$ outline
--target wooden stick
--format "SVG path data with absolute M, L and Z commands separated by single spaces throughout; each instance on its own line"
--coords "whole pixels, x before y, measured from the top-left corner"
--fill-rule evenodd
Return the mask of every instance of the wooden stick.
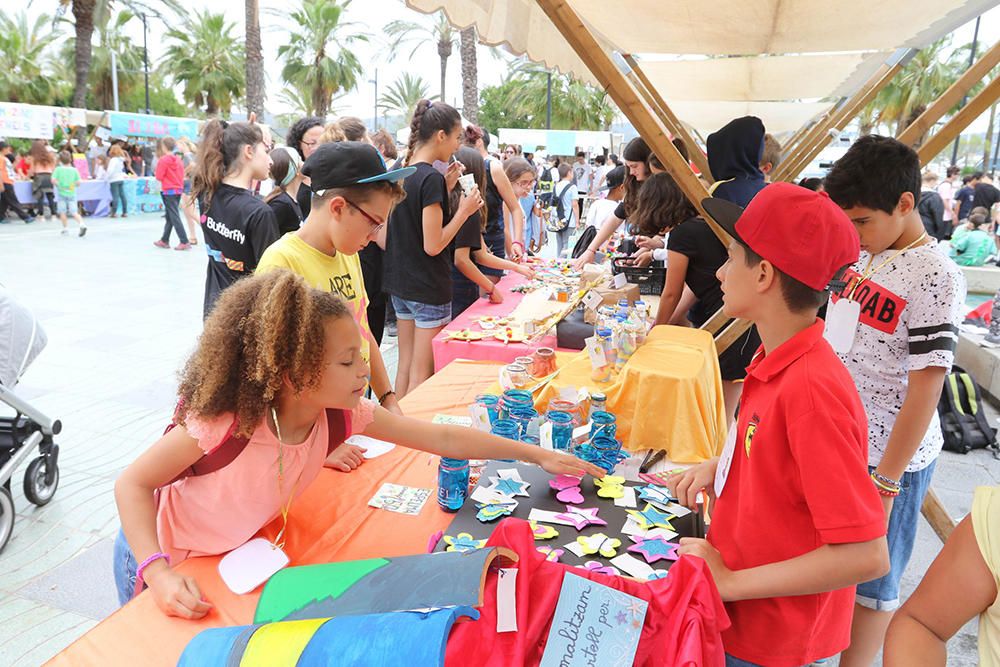
M 946 542 L 952 531 L 954 530 L 956 523 L 948 513 L 940 499 L 932 488 L 929 488 L 925 497 L 921 510 L 923 515 L 942 542 Z
M 949 120 L 941 129 L 922 144 L 917 151 L 920 158 L 921 165 L 925 165 L 932 160 L 966 128 L 1000 98 L 1000 76 L 994 79 L 964 107 Z

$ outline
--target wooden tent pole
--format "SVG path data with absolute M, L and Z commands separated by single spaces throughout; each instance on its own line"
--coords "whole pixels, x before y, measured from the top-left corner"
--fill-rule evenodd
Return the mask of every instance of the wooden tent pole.
M 964 107 L 957 113 L 936 133 L 925 141 L 917 150 L 922 165 L 926 165 L 934 158 L 966 128 L 1000 98 L 1000 76 L 994 79 Z
M 780 173 L 775 176 L 774 180 L 792 180 L 828 145 L 832 137 L 830 133 L 834 130 L 839 133 L 879 93 L 912 58 L 916 51 L 912 49 L 899 49 L 882 65 L 870 79 L 832 114 L 825 123 L 819 124 L 810 141 L 799 148 L 796 158 L 782 165 L 783 169 L 779 168 Z
M 662 121 L 671 129 L 672 133 L 679 137 L 687 145 L 690 158 L 706 181 L 710 183 L 713 182 L 706 155 L 702 151 L 699 145 L 680 120 L 668 106 L 662 96 L 639 66 L 633 55 L 624 55 L 625 59 L 641 85 L 640 90 L 652 108 L 659 114 Z
M 793 165 L 797 164 L 800 159 L 801 155 L 828 133 L 835 119 L 836 115 L 848 101 L 842 98 L 837 104 L 805 131 L 797 142 L 795 146 L 788 148 L 783 161 L 772 176 L 772 181 L 790 180 L 787 176 Z
M 991 48 L 976 62 L 936 100 L 898 136 L 898 140 L 914 148 L 922 137 L 946 114 L 957 105 L 968 92 L 978 83 L 987 77 L 990 71 L 1000 63 L 1000 41 Z

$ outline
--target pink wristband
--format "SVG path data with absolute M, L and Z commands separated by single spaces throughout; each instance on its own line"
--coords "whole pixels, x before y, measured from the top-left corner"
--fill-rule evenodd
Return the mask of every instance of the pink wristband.
M 166 560 L 169 567 L 170 561 L 170 557 L 166 553 L 159 552 L 150 556 L 146 559 L 137 567 L 135 587 L 133 594 L 133 598 L 138 596 L 141 592 L 144 586 L 143 572 L 151 564 L 157 560 L 162 559 Z

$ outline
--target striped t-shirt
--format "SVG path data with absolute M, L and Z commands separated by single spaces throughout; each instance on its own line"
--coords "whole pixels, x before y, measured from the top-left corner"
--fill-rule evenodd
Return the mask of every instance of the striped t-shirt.
M 861 304 L 861 314 L 852 349 L 848 353 L 839 355 L 854 379 L 868 417 L 869 465 L 875 466 L 880 463 L 907 392 L 909 372 L 935 366 L 951 369 L 958 338 L 958 327 L 962 320 L 967 289 L 964 276 L 959 267 L 935 244 L 929 243 L 903 252 L 857 288 L 853 298 Z M 931 465 L 941 451 L 943 440 L 938 416 L 935 412 L 919 448 L 905 470 L 912 473 Z M 844 291 L 849 292 L 857 277 L 869 266 L 870 254 L 861 251 L 860 258 L 846 277 L 848 284 Z M 874 256 L 871 266 L 877 267 L 898 252 L 891 249 Z

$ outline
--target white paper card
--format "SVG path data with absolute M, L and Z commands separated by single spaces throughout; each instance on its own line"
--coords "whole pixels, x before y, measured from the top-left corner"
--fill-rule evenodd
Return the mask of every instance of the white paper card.
M 643 530 L 635 520 L 630 516 L 627 520 L 621 531 L 622 535 L 629 535 L 639 537 L 651 538 L 656 537 L 661 537 L 666 540 L 672 539 L 678 536 L 678 533 L 662 528 L 655 528 Z
M 597 291 L 591 291 L 584 297 L 583 302 L 586 308 L 592 310 L 596 310 L 603 302 L 603 298 Z
M 395 444 L 360 435 L 353 435 L 344 442 L 348 443 L 365 449 L 364 456 L 365 459 L 372 459 L 382 455 L 390 451 L 395 448 Z
M 552 450 L 553 446 L 552 432 L 553 428 L 551 422 L 546 421 L 542 425 L 539 430 L 540 445 L 543 449 Z
M 501 568 L 498 573 L 497 588 L 497 633 L 517 632 L 516 597 L 516 581 L 518 569 L 514 568 Z
M 637 507 L 635 488 L 630 486 L 624 486 L 624 495 L 620 498 L 615 498 L 613 502 L 617 507 L 633 508 L 633 509 Z
M 664 506 L 665 511 L 672 514 L 679 519 L 692 513 L 692 510 L 677 503 L 671 502 Z
M 218 563 L 219 574 L 228 587 L 236 594 L 247 594 L 267 581 L 270 577 L 289 563 L 289 557 L 280 549 L 264 538 L 254 538 L 225 555 Z
M 861 304 L 846 297 L 839 300 L 829 306 L 824 332 L 824 336 L 836 353 L 844 354 L 849 353 L 853 346 L 861 311 Z
M 546 523 L 561 525 L 574 526 L 573 522 L 562 518 L 558 518 L 559 512 L 554 512 L 546 510 L 542 510 L 537 508 L 532 508 L 529 513 L 529 520 Z
M 492 504 L 496 503 L 509 502 L 511 498 L 508 496 L 488 487 L 477 486 L 470 496 L 473 501 L 484 504 Z
M 719 462 L 717 466 L 714 484 L 715 497 L 720 497 L 723 491 L 731 466 L 735 449 L 736 435 L 738 428 L 735 422 L 730 425 L 729 430 Z
M 653 572 L 653 568 L 642 560 L 635 557 L 627 553 L 623 553 L 611 559 L 610 563 L 635 578 L 646 580 Z
M 589 436 L 591 429 L 591 425 L 588 421 L 588 423 L 574 429 L 572 437 L 574 442 L 578 443 L 582 443 L 589 438 Z
M 430 489 L 417 488 L 388 483 L 383 483 L 376 495 L 369 501 L 368 506 L 408 515 L 418 515 L 424 504 L 431 494 Z
M 627 277 L 625 273 L 621 273 L 614 275 L 613 284 L 614 289 L 620 289 L 625 287 L 627 283 Z
M 491 432 L 491 424 L 488 411 L 485 406 L 476 403 L 469 405 L 469 409 L 472 421 L 472 425 L 478 430 L 486 432 Z
M 606 357 L 602 345 L 598 343 L 596 337 L 591 337 L 586 339 L 585 340 L 585 347 L 588 353 L 593 368 L 600 368 L 607 365 Z
M 581 558 L 585 556 L 583 549 L 583 545 L 575 541 L 564 545 L 564 548 Z
M 472 426 L 472 421 L 470 417 L 452 415 L 436 414 L 431 423 L 437 424 L 454 425 L 468 427 Z

